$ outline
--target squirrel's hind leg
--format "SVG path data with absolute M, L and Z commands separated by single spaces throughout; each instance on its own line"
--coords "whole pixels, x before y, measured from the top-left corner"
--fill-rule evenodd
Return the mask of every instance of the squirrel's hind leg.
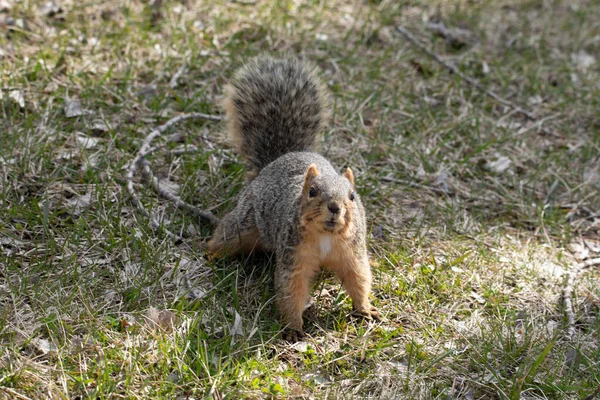
M 212 257 L 227 255 L 233 256 L 241 253 L 249 253 L 261 249 L 260 240 L 260 235 L 255 223 L 254 214 L 252 207 L 248 207 L 242 210 L 238 204 L 238 207 L 224 217 L 216 228 L 212 237 L 208 243 L 208 249 Z

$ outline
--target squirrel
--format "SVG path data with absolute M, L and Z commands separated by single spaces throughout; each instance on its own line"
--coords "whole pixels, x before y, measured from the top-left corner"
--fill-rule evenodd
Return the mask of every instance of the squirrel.
M 269 56 L 260 56 L 245 64 L 226 87 L 224 103 L 228 132 L 235 148 L 249 164 L 250 172 L 247 184 L 239 196 L 237 206 L 221 220 L 207 246 L 212 258 L 260 250 L 274 252 L 276 260 L 274 277 L 276 300 L 283 325 L 299 336 L 303 335 L 303 312 L 309 300 L 312 280 L 321 267 L 334 273 L 352 300 L 354 312 L 368 318 L 378 318 L 378 312 L 369 301 L 372 279 L 366 247 L 366 225 L 364 208 L 356 191 L 353 171 L 347 167 L 340 173 L 320 154 L 313 152 L 330 112 L 325 88 L 312 67 L 291 56 L 277 59 Z

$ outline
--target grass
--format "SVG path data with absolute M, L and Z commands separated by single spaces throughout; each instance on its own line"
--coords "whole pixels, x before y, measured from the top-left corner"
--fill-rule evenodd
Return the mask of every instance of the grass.
M 565 340 L 560 296 L 566 272 L 583 252 L 573 245 L 585 243 L 592 255 L 599 247 L 600 93 L 600 17 L 598 1 L 400 2 L 389 1 L 321 2 L 164 2 L 157 10 L 149 3 L 109 0 L 102 2 L 62 2 L 58 13 L 43 2 L 8 2 L 0 18 L 0 398 L 286 398 L 591 399 L 600 387 L 598 271 L 586 271 L 576 286 L 577 335 L 574 341 Z M 148 221 L 134 210 L 123 189 L 126 168 L 150 129 L 180 112 L 216 112 L 224 84 L 245 59 L 262 52 L 295 52 L 318 64 L 335 100 L 334 118 L 325 135 L 322 152 L 338 165 L 352 165 L 368 214 L 374 278 L 373 301 L 385 319 L 376 323 L 352 319 L 350 301 L 333 278 L 323 275 L 313 289 L 314 306 L 306 312 L 307 340 L 293 344 L 283 341 L 273 301 L 272 262 L 269 256 L 207 261 L 201 249 L 211 229 L 161 200 L 140 182 L 137 187 L 147 208 L 170 223 L 169 229 L 193 234 L 178 245 L 148 228 Z M 167 150 L 184 144 L 197 145 L 199 152 L 170 158 L 165 150 L 150 157 L 156 175 L 175 184 L 182 198 L 222 215 L 232 206 L 243 183 L 244 167 L 226 143 L 220 123 L 186 122 L 168 132 Z M 487 87 L 538 115 L 551 135 L 449 73 L 393 31 L 399 23 L 412 31 L 421 41 Z M 438 21 L 467 32 L 464 42 L 449 42 L 428 29 L 424 21 Z M 64 106 L 80 99 L 82 115 L 67 118 Z M 180 66 L 187 66 L 176 87 L 169 84 Z

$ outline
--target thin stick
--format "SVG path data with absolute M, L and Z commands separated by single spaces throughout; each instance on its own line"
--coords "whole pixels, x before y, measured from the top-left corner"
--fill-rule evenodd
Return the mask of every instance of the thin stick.
M 14 398 L 25 400 L 32 400 L 32 399 L 24 395 L 23 395 L 8 387 L 0 387 L 0 390 L 4 391 L 12 395 L 12 396 L 16 396 Z
M 145 158 L 142 162 L 142 173 L 147 181 L 150 183 L 157 194 L 173 203 L 177 208 L 188 211 L 203 219 L 208 220 L 213 225 L 218 224 L 219 220 L 212 212 L 203 210 L 182 200 L 179 196 L 175 195 L 167 190 L 160 186 L 159 179 L 155 177 L 150 167 L 150 163 Z
M 440 56 L 419 42 L 417 38 L 412 33 L 402 26 L 397 26 L 396 30 L 404 36 L 405 38 L 432 58 L 438 63 L 460 77 L 469 84 L 480 90 L 490 97 L 503 104 L 511 108 L 517 112 L 523 115 L 532 121 L 537 122 L 538 118 L 533 113 L 506 99 L 489 89 L 487 89 L 476 80 L 463 73 L 453 64 L 443 60 Z M 540 125 L 540 129 L 547 134 L 552 135 L 552 132 Z
M 173 89 L 175 89 L 178 85 L 178 81 L 181 76 L 186 72 L 187 68 L 186 62 L 185 64 L 184 62 L 172 77 L 170 81 L 169 86 Z
M 130 165 L 126 177 L 126 189 L 134 206 L 145 216 L 150 219 L 150 229 L 157 230 L 160 226 L 160 222 L 154 216 L 149 213 L 139 199 L 133 184 L 133 180 L 138 164 L 141 164 L 147 155 L 159 148 L 151 148 L 152 141 L 174 125 L 182 121 L 190 119 L 202 119 L 214 121 L 221 121 L 223 118 L 219 116 L 200 113 L 185 113 L 172 118 L 163 124 L 152 130 L 144 140 L 136 156 Z M 180 241 L 181 237 L 173 233 L 163 226 L 163 230 L 168 237 L 176 241 Z M 214 219 L 206 218 L 213 223 Z
M 572 295 L 575 283 L 581 271 L 594 266 L 600 266 L 600 258 L 586 260 L 578 264 L 571 269 L 567 278 L 567 281 L 563 290 L 563 296 L 564 310 L 567 320 L 567 331 L 565 337 L 571 341 L 575 334 L 575 315 L 572 302 Z

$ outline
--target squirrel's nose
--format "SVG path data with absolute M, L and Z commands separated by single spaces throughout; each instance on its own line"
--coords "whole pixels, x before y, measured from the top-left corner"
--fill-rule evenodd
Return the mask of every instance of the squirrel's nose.
M 331 202 L 327 204 L 329 205 L 327 206 L 329 211 L 334 214 L 338 213 L 340 210 L 340 206 L 335 202 Z

